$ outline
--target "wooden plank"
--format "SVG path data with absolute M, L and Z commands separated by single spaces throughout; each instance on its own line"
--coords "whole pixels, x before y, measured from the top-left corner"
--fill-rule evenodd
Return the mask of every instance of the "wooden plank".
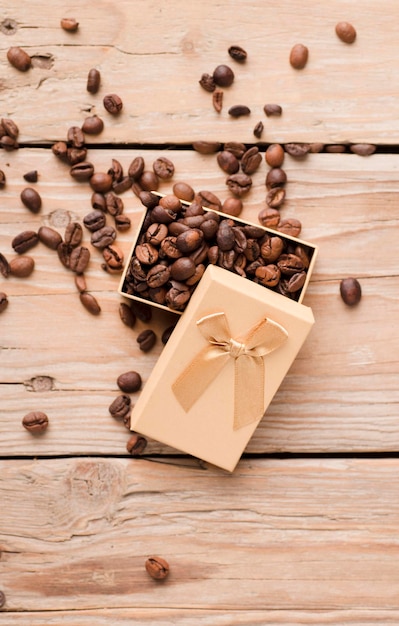
M 157 1 L 140 0 L 111 3 L 106 0 L 90 1 L 66 8 L 61 0 L 53 0 L 50 11 L 45 0 L 31 0 L 28 12 L 22 3 L 1 0 L 2 17 L 15 22 L 15 27 L 3 23 L 0 41 L 3 111 L 20 125 L 22 142 L 52 141 L 62 139 L 71 124 L 80 124 L 90 112 L 104 117 L 106 129 L 96 141 L 109 142 L 190 143 L 197 139 L 238 140 L 252 142 L 254 125 L 261 120 L 265 126 L 262 141 L 316 141 L 326 143 L 366 142 L 389 144 L 397 142 L 399 123 L 395 104 L 399 95 L 395 60 L 399 54 L 399 44 L 395 28 L 399 15 L 396 0 L 384 0 L 383 4 L 365 0 L 361 7 L 345 0 L 327 4 L 322 0 L 289 0 L 278 6 L 258 0 L 239 2 L 205 0 L 198 4 L 177 0 L 171 6 L 160 6 Z M 198 85 L 202 73 L 212 73 L 217 65 L 227 63 L 234 67 L 235 80 L 232 86 L 224 89 L 224 105 L 221 115 L 213 109 L 211 95 Z M 7 63 L 6 52 L 10 46 L 22 46 L 33 58 L 34 68 L 21 74 Z M 289 51 L 298 41 L 309 47 L 309 62 L 304 70 L 294 70 L 289 63 Z M 335 34 L 335 24 L 343 20 L 352 22 L 357 30 L 357 41 L 351 45 L 342 43 Z M 123 113 L 116 119 L 104 111 L 102 100 L 106 93 L 119 93 L 124 103 Z M 97 67 L 102 75 L 101 91 L 93 96 L 86 92 L 87 72 L 92 67 Z M 232 61 L 227 52 L 231 44 L 239 44 L 248 51 L 248 61 L 242 65 Z M 249 117 L 232 120 L 227 111 L 233 104 L 246 104 L 252 109 Z M 80 29 L 74 34 L 63 31 L 58 24 L 65 14 L 78 20 Z M 264 104 L 278 102 L 283 108 L 282 118 L 267 118 L 263 110 Z
M 398 319 L 398 254 L 395 235 L 399 223 L 393 205 L 399 189 L 397 177 L 398 156 L 374 155 L 370 158 L 324 154 L 312 155 L 302 161 L 287 156 L 285 168 L 288 176 L 287 201 L 281 214 L 302 219 L 303 237 L 319 245 L 320 252 L 305 301 L 314 311 L 316 324 L 248 447 L 248 452 L 313 452 L 398 450 L 399 434 L 397 420 L 399 335 L 387 320 Z M 133 330 L 124 326 L 119 317 L 118 276 L 111 276 L 101 269 L 102 255 L 94 248 L 87 276 L 88 289 L 98 298 L 103 310 L 95 319 L 80 304 L 72 275 L 60 264 L 55 253 L 41 244 L 30 251 L 37 265 L 29 279 L 3 278 L 0 289 L 9 295 L 9 307 L 1 316 L 0 403 L 1 455 L 106 454 L 125 454 L 126 429 L 109 417 L 108 407 L 118 392 L 116 380 L 120 373 L 133 369 L 140 372 L 145 383 L 163 347 L 160 339 L 150 353 L 142 354 L 135 341 L 139 331 L 149 326 L 139 321 Z M 49 150 L 25 149 L 7 155 L 7 185 L 1 193 L 0 220 L 0 251 L 10 260 L 15 254 L 11 246 L 12 238 L 24 229 L 37 230 L 42 223 L 56 226 L 62 235 L 68 220 L 81 220 L 91 210 L 89 185 L 75 183 Z M 191 151 L 167 151 L 177 168 L 173 180 L 162 184 L 161 191 L 169 192 L 174 181 L 188 180 L 196 190 L 207 189 L 227 198 L 226 184 L 213 156 L 205 157 Z M 148 168 L 163 151 L 93 150 L 89 154 L 99 172 L 108 168 L 114 155 L 126 169 L 135 155 L 144 155 Z M 26 184 L 22 174 L 35 168 L 40 172 L 36 187 L 43 197 L 43 208 L 36 216 L 23 207 L 18 195 Z M 259 210 L 265 206 L 264 180 L 266 169 L 264 162 L 254 177 L 254 187 L 244 202 L 243 219 L 256 222 Z M 19 425 L 24 413 L 34 409 L 48 411 L 52 425 L 44 437 L 34 439 Z M 362 304 L 353 310 L 344 306 L 339 295 L 339 280 L 349 274 L 359 277 L 363 290 Z M 143 211 L 141 204 L 130 190 L 121 196 L 134 225 L 130 231 L 118 234 L 117 242 L 128 255 L 134 231 Z M 150 325 L 158 335 L 177 318 L 157 311 Z M 151 441 L 149 453 L 171 451 Z M 87 230 L 83 241 L 90 247 Z
M 303 623 L 313 623 L 306 615 L 326 611 L 326 623 L 339 623 L 339 611 L 349 624 L 359 622 L 362 614 L 372 624 L 372 617 L 391 612 L 391 618 L 398 612 L 399 575 L 397 530 L 399 519 L 397 495 L 398 460 L 262 460 L 242 462 L 233 475 L 202 465 L 175 465 L 175 461 L 115 460 L 100 458 L 0 462 L 1 516 L 1 587 L 7 598 L 7 611 L 72 611 L 101 608 L 158 611 L 223 611 L 234 617 L 235 611 L 254 610 L 255 620 L 268 611 L 287 612 L 276 614 L 276 623 L 289 623 L 290 611 L 304 613 Z M 169 578 L 160 585 L 149 578 L 144 567 L 145 559 L 153 553 L 167 558 L 171 569 Z

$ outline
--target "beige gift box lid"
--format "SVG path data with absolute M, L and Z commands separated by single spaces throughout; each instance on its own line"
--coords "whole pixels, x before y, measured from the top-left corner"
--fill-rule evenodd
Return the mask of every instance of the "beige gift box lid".
M 130 429 L 134 431 L 232 472 L 253 433 L 304 342 L 314 322 L 314 318 L 310 308 L 219 267 L 209 265 L 162 352 L 132 411 Z M 253 348 L 255 357 L 247 356 L 242 357 L 243 337 L 258 324 L 272 337 L 273 349 L 262 357 L 258 355 L 258 347 Z M 231 340 L 228 347 L 211 344 L 208 338 L 200 330 L 203 318 L 207 320 L 222 318 L 227 322 Z M 241 426 L 237 426 L 235 388 L 241 389 L 238 400 L 241 404 L 238 413 L 247 412 L 259 390 L 254 384 L 261 372 L 261 412 L 256 412 Z M 203 390 L 198 391 L 207 375 L 208 358 L 211 351 L 220 350 L 223 363 L 215 374 L 208 371 L 210 380 Z M 201 394 L 191 404 L 181 396 L 181 377 L 183 373 L 187 396 Z M 248 370 L 237 365 L 246 363 L 250 366 Z

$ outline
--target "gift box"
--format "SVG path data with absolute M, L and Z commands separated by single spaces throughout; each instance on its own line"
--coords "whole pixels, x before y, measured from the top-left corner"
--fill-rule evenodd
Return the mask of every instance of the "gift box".
M 232 472 L 240 458 L 248 442 L 304 342 L 314 322 L 313 314 L 309 307 L 215 265 L 209 265 L 163 350 L 132 411 L 130 428 L 134 431 Z

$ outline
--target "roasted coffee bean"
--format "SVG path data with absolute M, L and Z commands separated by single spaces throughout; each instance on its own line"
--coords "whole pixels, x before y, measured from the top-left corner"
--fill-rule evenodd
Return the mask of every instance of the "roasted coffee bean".
M 77 163 L 70 168 L 70 175 L 76 180 L 80 182 L 87 181 L 93 176 L 94 172 L 94 167 L 92 163 L 86 161 L 82 161 Z
M 4 130 L 5 134 L 13 139 L 17 139 L 17 138 L 19 134 L 19 129 L 15 122 L 12 119 L 8 118 L 2 118 L 1 121 L 1 126 Z
M 219 89 L 215 89 L 213 93 L 212 100 L 213 107 L 217 113 L 221 113 L 221 112 L 223 108 L 223 103 L 224 93 L 223 91 Z
M 106 94 L 103 99 L 103 105 L 107 112 L 113 115 L 118 115 L 123 107 L 123 103 L 121 98 L 116 94 Z
M 76 287 L 81 294 L 87 290 L 87 286 L 85 278 L 83 274 L 76 274 L 74 280 Z
M 136 256 L 140 263 L 147 265 L 151 265 L 157 262 L 159 255 L 157 248 L 152 245 L 148 243 L 143 243 L 136 246 L 135 252 Z
M 160 248 L 161 248 L 161 253 L 163 258 L 167 257 L 170 259 L 176 259 L 183 256 L 183 252 L 178 249 L 176 244 L 177 236 L 169 236 L 162 240 Z
M 106 218 L 104 214 L 101 210 L 94 210 L 89 213 L 83 218 L 83 223 L 86 228 L 91 232 L 98 230 L 106 225 Z
M 82 240 L 83 236 L 83 230 L 81 225 L 77 222 L 70 222 L 65 229 L 64 237 L 64 241 L 67 245 L 71 247 L 71 248 L 79 246 Z
M 240 165 L 239 161 L 236 156 L 229 151 L 223 150 L 217 154 L 217 162 L 219 166 L 225 173 L 229 174 L 233 174 L 238 172 Z
M 115 227 L 118 231 L 124 231 L 129 230 L 131 226 L 131 222 L 130 218 L 126 215 L 117 215 L 114 217 Z
M 264 208 L 259 212 L 258 217 L 259 222 L 262 226 L 267 228 L 276 229 L 280 221 L 281 217 L 280 213 L 277 209 L 271 208 Z
M 159 246 L 168 234 L 168 229 L 166 225 L 157 223 L 152 223 L 148 228 L 145 234 L 145 241 L 155 246 Z
M 10 274 L 16 277 L 23 278 L 30 276 L 34 269 L 35 265 L 34 259 L 32 257 L 24 255 L 20 255 L 10 261 L 9 265 L 10 269 Z
M 114 217 L 123 213 L 124 208 L 124 204 L 122 199 L 116 195 L 113 191 L 108 191 L 105 195 L 106 211 Z
M 69 268 L 73 271 L 78 274 L 82 274 L 86 269 L 89 263 L 90 257 L 90 253 L 89 249 L 83 246 L 78 246 L 73 248 L 70 254 L 69 259 Z
M 0 313 L 1 313 L 7 308 L 8 304 L 8 298 L 6 294 L 4 292 L 0 292 Z
M 237 104 L 239 105 L 234 105 L 229 108 L 228 113 L 231 117 L 236 118 L 238 118 L 244 116 L 250 115 L 251 111 L 249 107 L 246 105 Z
M 231 45 L 228 49 L 228 53 L 234 61 L 242 62 L 246 61 L 247 57 L 247 53 L 241 46 L 237 45 Z
M 191 277 L 195 273 L 196 267 L 195 263 L 191 258 L 183 256 L 175 260 L 170 267 L 170 275 L 173 279 L 177 281 L 182 282 Z
M 267 117 L 274 116 L 278 116 L 278 117 L 282 115 L 282 108 L 279 104 L 267 103 L 269 104 L 265 104 L 263 108 L 265 113 Z
M 146 352 L 152 349 L 156 342 L 156 335 L 154 331 L 150 329 L 146 329 L 139 334 L 137 338 L 137 342 L 141 351 Z
M 239 254 L 243 253 L 246 249 L 247 245 L 247 238 L 244 231 L 241 228 L 233 226 L 234 238 L 234 250 Z
M 143 191 L 156 191 L 159 186 L 159 179 L 157 175 L 153 171 L 149 170 L 144 170 L 139 179 L 138 178 L 138 182 Z
M 114 241 L 116 237 L 116 232 L 114 228 L 110 226 L 105 226 L 99 229 L 92 233 L 91 240 L 92 245 L 97 248 L 104 248 L 111 245 Z
M 297 142 L 295 143 L 288 143 L 284 145 L 285 151 L 289 154 L 294 157 L 303 157 L 307 155 L 309 153 L 310 149 L 310 144 L 306 143 L 303 143 Z
M 23 254 L 30 249 L 36 245 L 39 241 L 38 234 L 34 231 L 27 230 L 20 233 L 14 237 L 11 243 L 12 247 L 17 254 Z
M 293 237 L 298 237 L 301 231 L 302 227 L 301 222 L 295 218 L 287 218 L 283 219 L 280 219 L 278 226 L 276 227 L 279 232 L 286 234 Z
M 180 311 L 184 309 L 191 296 L 191 292 L 188 286 L 183 283 L 177 281 L 173 281 L 172 286 L 169 290 L 166 295 L 166 305 L 173 310 Z
M 314 154 L 322 152 L 325 146 L 325 144 L 318 142 L 312 142 L 309 144 L 310 148 L 309 152 Z
M 83 148 L 85 144 L 85 138 L 84 133 L 80 127 L 76 126 L 73 126 L 68 129 L 67 134 L 67 141 L 72 147 L 77 148 Z
M 241 168 L 244 173 L 250 176 L 255 173 L 262 161 L 262 156 L 259 151 L 259 147 L 253 146 L 246 151 L 243 155 L 241 161 Z
M 7 58 L 12 66 L 20 71 L 24 72 L 30 69 L 31 65 L 31 58 L 25 50 L 20 47 L 15 46 L 9 48 L 7 52 Z
M 84 147 L 80 148 L 76 148 L 72 147 L 73 148 L 67 148 L 67 153 L 66 158 L 68 162 L 71 166 L 75 165 L 79 163 L 82 163 L 86 161 L 87 153 L 87 149 Z M 94 167 L 93 170 L 94 172 Z
M 265 232 L 264 229 L 254 224 L 243 224 L 242 228 L 248 238 L 252 238 L 259 239 L 263 238 L 265 236 Z
M 341 280 L 340 285 L 340 294 L 342 299 L 346 305 L 351 306 L 355 306 L 360 302 L 362 294 L 361 286 L 358 280 L 352 277 L 348 277 Z
M 104 194 L 94 192 L 91 197 L 91 204 L 93 208 L 93 209 L 105 212 L 107 211 L 106 202 L 106 200 Z
M 223 147 L 224 150 L 230 152 L 236 156 L 236 158 L 240 160 L 247 149 L 245 144 L 240 142 L 230 141 L 231 142 L 226 142 Z
M 150 288 L 156 288 L 165 285 L 168 281 L 170 279 L 172 266 L 171 268 L 167 266 L 160 264 L 156 264 L 148 271 L 147 276 L 147 283 Z
M 19 146 L 16 140 L 12 138 L 7 135 L 5 135 L 0 138 L 0 147 L 7 151 L 11 151 L 15 150 L 19 148 Z
M 219 228 L 216 235 L 216 241 L 221 251 L 226 251 L 232 249 L 234 245 L 235 239 L 233 227 L 233 222 L 227 219 L 220 222 Z
M 129 439 L 126 446 L 127 451 L 132 455 L 137 456 L 141 454 L 145 449 L 147 445 L 147 441 L 144 437 L 137 434 L 133 434 Z
M 167 343 L 171 336 L 175 327 L 175 323 L 174 325 L 168 326 L 163 332 L 161 338 L 161 340 L 164 345 Z
M 154 161 L 153 166 L 154 173 L 163 180 L 167 180 L 173 177 L 175 169 L 173 164 L 168 158 L 164 157 L 159 157 Z
M 231 86 L 234 80 L 234 73 L 232 69 L 227 65 L 221 64 L 216 67 L 212 75 L 213 80 L 215 84 L 221 87 L 227 87 Z
M 298 291 L 302 288 L 305 283 L 307 275 L 305 271 L 301 271 L 294 274 L 285 282 L 285 287 L 288 293 L 294 293 Z
M 291 66 L 295 69 L 303 69 L 306 65 L 308 61 L 309 52 L 307 47 L 302 44 L 297 44 L 293 46 L 290 52 L 289 59 Z
M 201 205 L 201 207 L 206 207 L 216 211 L 221 210 L 222 205 L 221 201 L 214 193 L 207 190 L 202 190 L 197 193 L 195 197 L 195 201 Z
M 343 21 L 336 24 L 335 31 L 337 35 L 342 42 L 350 44 L 354 42 L 357 34 L 356 30 L 352 24 L 348 22 Z
M 341 154 L 347 152 L 347 146 L 342 144 L 330 144 L 325 147 L 325 151 L 328 153 Z
M 0 254 L 0 273 L 4 278 L 8 278 L 8 277 L 10 273 L 10 267 L 9 262 L 5 256 L 1 253 Z
M 181 201 L 173 194 L 166 194 L 165 196 L 161 197 L 159 201 L 159 205 L 168 210 L 173 212 L 177 214 L 181 212 L 183 207 Z
M 185 281 L 187 285 L 191 287 L 191 286 L 195 285 L 199 282 L 203 275 L 205 271 L 205 267 L 206 266 L 201 263 L 197 264 L 196 265 L 194 274 Z M 206 259 L 206 254 L 205 257 Z
M 118 194 L 124 193 L 126 191 L 131 187 L 131 180 L 129 176 L 125 176 L 119 181 L 113 181 L 112 188 L 115 193 Z
M 237 173 L 239 174 L 234 174 L 228 177 L 226 181 L 226 184 L 230 191 L 236 196 L 241 197 L 247 194 L 250 190 L 252 185 L 252 181 L 251 177 L 246 174 L 242 173 Z
M 294 254 L 301 259 L 303 265 L 306 270 L 309 266 L 310 264 L 310 259 L 309 254 L 301 244 L 295 246 L 294 250 Z
M 137 319 L 136 315 L 130 306 L 122 301 L 119 306 L 119 315 L 121 320 L 123 324 L 131 328 L 135 326 Z
M 124 419 L 127 414 L 130 414 L 131 408 L 131 400 L 129 396 L 123 394 L 117 396 L 114 400 L 109 407 L 109 414 L 116 419 Z
M 349 146 L 350 151 L 354 154 L 356 154 L 360 156 L 368 156 L 373 154 L 376 150 L 376 146 L 372 144 L 360 143 L 356 143 L 358 144 L 353 144 Z
M 259 121 L 255 126 L 253 130 L 253 133 L 256 138 L 260 139 L 263 133 L 264 127 L 264 125 L 262 121 Z
M 49 424 L 49 420 L 47 415 L 41 411 L 32 411 L 27 414 L 23 417 L 22 424 L 24 428 L 33 434 L 39 434 L 44 432 L 47 428 Z
M 222 207 L 222 212 L 231 216 L 238 217 L 242 213 L 243 207 L 243 203 L 241 199 L 236 197 L 229 197 L 224 200 Z
M 95 135 L 99 134 L 103 131 L 104 127 L 104 123 L 102 119 L 96 115 L 86 117 L 82 125 L 82 131 L 86 134 L 91 135 Z
M 262 285 L 269 287 L 275 287 L 278 283 L 280 279 L 281 273 L 278 267 L 274 264 L 270 264 L 258 267 L 255 272 L 256 277 Z
M 114 183 L 116 182 L 120 182 L 124 177 L 122 164 L 117 160 L 116 159 L 112 159 L 111 163 L 111 167 L 109 168 L 108 173 L 112 178 Z M 130 180 L 128 176 L 129 182 L 130 184 Z
M 33 170 L 28 172 L 23 175 L 24 180 L 31 183 L 36 183 L 38 180 L 38 174 L 37 170 Z
M 270 190 L 276 187 L 281 187 L 285 185 L 287 181 L 287 177 L 285 171 L 278 167 L 274 167 L 268 171 L 266 178 L 266 182 L 265 180 L 267 190 Z
M 267 193 L 266 200 L 267 205 L 272 208 L 277 208 L 281 207 L 285 200 L 286 193 L 284 187 L 274 187 Z
M 140 390 L 142 385 L 142 379 L 139 373 L 135 371 L 129 371 L 120 375 L 117 379 L 117 384 L 120 390 L 126 393 L 134 393 Z
M 145 162 L 143 158 L 143 157 L 138 156 L 140 157 L 135 157 L 129 167 L 128 172 L 128 176 L 133 180 L 139 180 L 144 170 L 145 166 Z
M 176 241 L 176 246 L 181 253 L 185 254 L 189 254 L 198 248 L 199 248 L 203 241 L 204 235 L 201 229 L 197 228 L 191 228 L 177 236 Z
M 30 187 L 25 187 L 22 191 L 20 195 L 21 200 L 25 207 L 29 209 L 32 213 L 36 214 L 40 211 L 42 204 L 41 196 L 35 189 Z
M 210 74 L 206 73 L 203 73 L 199 81 L 200 86 L 206 91 L 212 93 L 216 89 L 216 85 L 213 78 Z
M 259 243 L 257 239 L 253 239 L 249 238 L 248 240 L 247 238 L 247 244 L 244 253 L 246 259 L 251 262 L 255 261 L 260 255 L 260 247 Z
M 277 261 L 277 265 L 280 270 L 282 274 L 286 275 L 291 276 L 295 274 L 304 270 L 304 267 L 301 259 L 296 255 L 292 253 L 286 254 L 281 254 Z
M 6 176 L 3 170 L 0 170 L 0 189 L 3 189 L 5 187 L 6 183 Z
M 75 18 L 62 18 L 60 22 L 61 28 L 66 31 L 69 32 L 75 32 L 78 30 L 79 24 L 76 20 Z
M 219 151 L 221 146 L 220 142 L 200 141 L 196 141 L 192 143 L 192 145 L 193 149 L 198 152 L 202 154 L 213 154 Z
M 60 262 L 61 260 L 62 265 L 68 269 L 69 269 L 70 261 L 70 255 L 72 248 L 67 244 L 63 242 L 61 242 L 57 247 L 57 252 Z
M 174 194 L 180 199 L 185 201 L 190 202 L 194 199 L 195 193 L 194 189 L 188 184 L 184 182 L 178 182 L 173 185 L 172 189 Z
M 101 75 L 99 71 L 95 68 L 91 68 L 88 73 L 87 82 L 86 88 L 88 92 L 92 94 L 96 94 L 98 91 L 100 87 L 101 79 Z
M 94 174 L 90 177 L 89 181 L 91 188 L 96 192 L 105 193 L 111 190 L 113 181 L 112 177 L 110 174 L 103 172 L 99 172 Z
M 145 564 L 145 568 L 148 573 L 153 579 L 160 580 L 164 580 L 169 574 L 170 569 L 168 562 L 164 559 L 158 556 L 153 556 L 148 558 Z
M 280 237 L 276 236 L 267 236 L 264 240 L 261 245 L 260 250 L 261 257 L 265 260 L 266 263 L 274 263 L 279 258 L 283 251 L 284 247 L 284 242 Z
M 52 145 L 52 151 L 55 156 L 60 159 L 65 160 L 67 159 L 67 155 L 68 147 L 66 142 L 62 141 L 58 141 Z
M 79 296 L 81 302 L 88 312 L 96 316 L 101 313 L 101 308 L 96 298 L 91 294 L 87 292 L 83 292 L 79 294 Z

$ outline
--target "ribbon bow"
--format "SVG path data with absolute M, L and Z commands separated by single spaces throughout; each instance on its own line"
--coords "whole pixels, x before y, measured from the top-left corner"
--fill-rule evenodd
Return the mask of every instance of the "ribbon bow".
M 226 317 L 222 311 L 203 317 L 197 321 L 197 327 L 208 343 L 185 368 L 172 385 L 172 389 L 180 404 L 186 412 L 190 409 L 221 370 L 230 358 L 234 359 L 235 368 L 234 381 L 234 431 L 260 419 L 264 412 L 264 361 L 263 357 L 276 349 L 286 340 L 288 333 L 281 325 L 267 318 L 263 318 L 251 328 L 240 338 L 232 338 Z

